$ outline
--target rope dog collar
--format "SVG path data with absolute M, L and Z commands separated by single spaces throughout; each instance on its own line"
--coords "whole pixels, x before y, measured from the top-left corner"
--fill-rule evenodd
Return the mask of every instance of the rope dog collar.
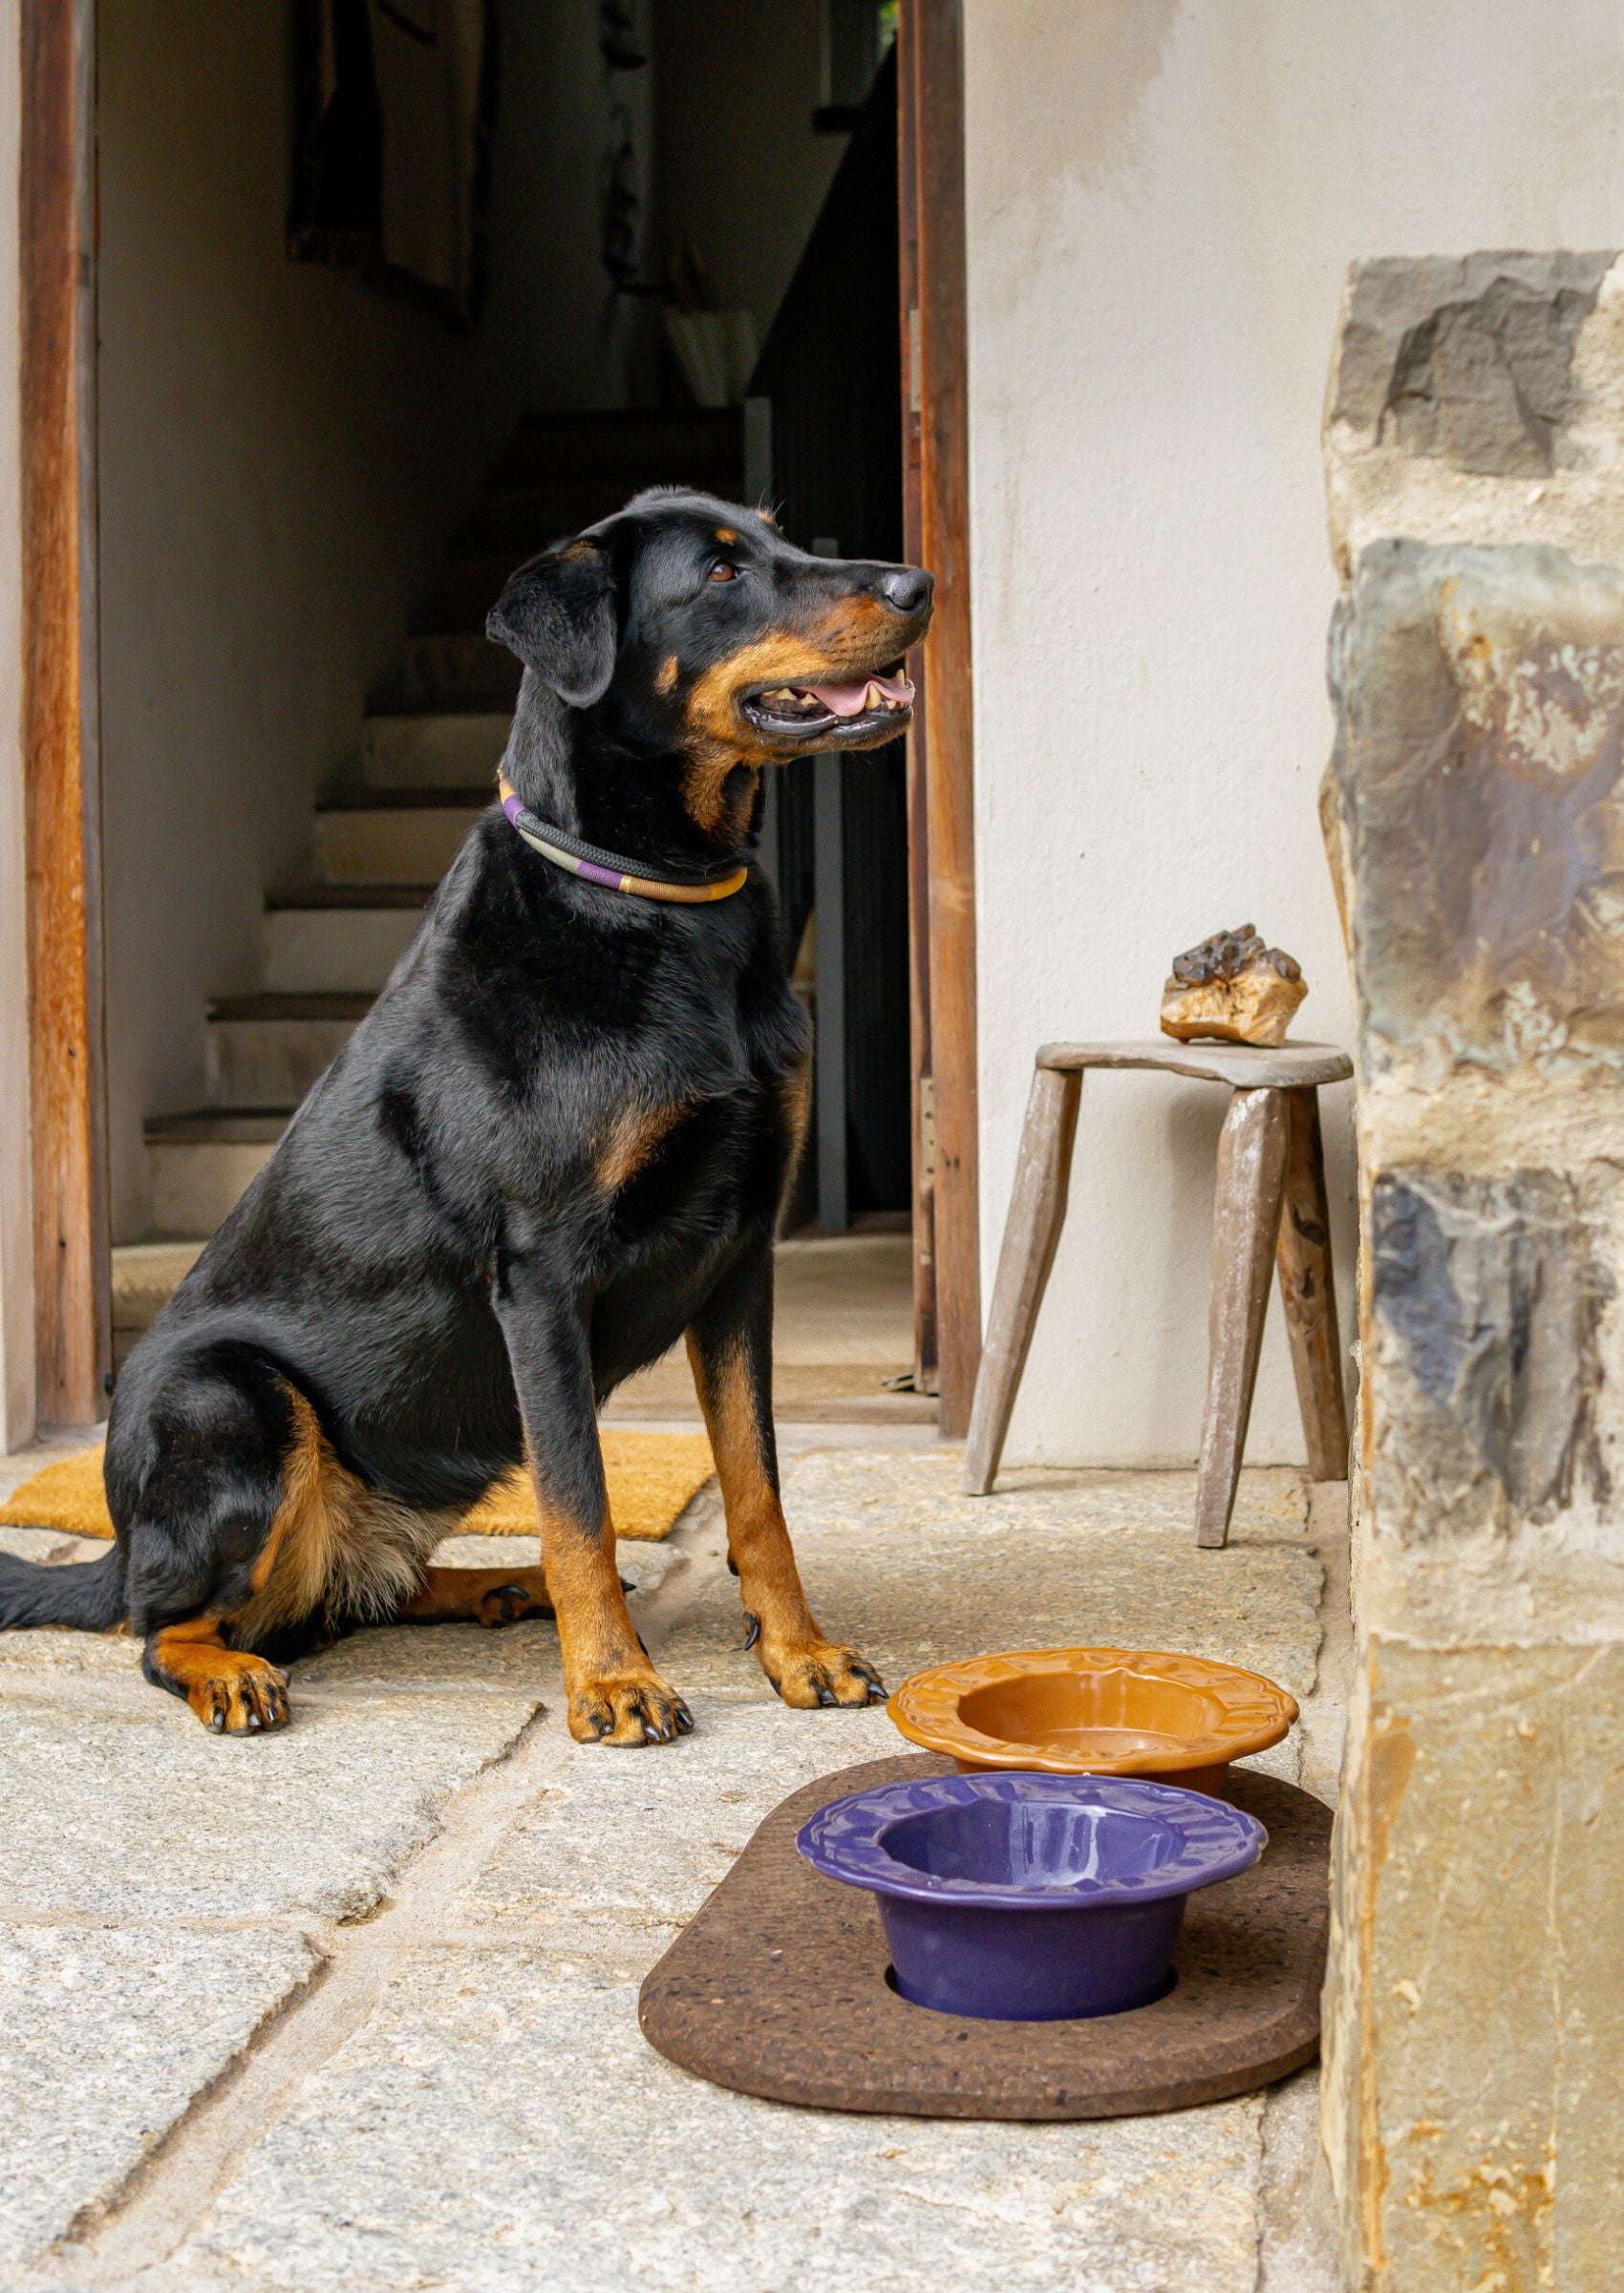
M 691 904 L 719 901 L 737 892 L 746 883 L 748 871 L 743 865 L 700 877 L 680 877 L 665 871 L 649 872 L 614 854 L 590 846 L 530 813 L 506 780 L 500 780 L 499 790 L 502 809 L 511 825 L 526 844 L 561 869 L 598 886 L 657 901 Z

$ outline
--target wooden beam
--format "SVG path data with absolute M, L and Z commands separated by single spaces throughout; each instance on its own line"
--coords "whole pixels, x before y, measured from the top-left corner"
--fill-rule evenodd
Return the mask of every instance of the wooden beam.
M 930 854 L 926 768 L 927 707 L 923 664 L 917 657 L 913 664 L 917 694 L 914 722 L 907 742 L 907 804 L 909 888 L 910 1110 L 912 1155 L 911 1226 L 913 1253 L 914 1376 L 917 1391 L 934 1395 L 939 1384 L 934 1243 L 934 1124 L 930 1000 Z M 905 559 L 923 563 L 921 396 L 918 316 L 917 130 L 914 93 L 914 4 L 905 0 L 898 18 L 899 316 L 901 348 Z
M 22 20 L 21 277 L 21 486 L 23 543 L 23 711 L 38 1418 L 45 1425 L 87 1424 L 104 1413 L 111 1357 L 102 1018 L 96 553 L 94 0 L 24 0 Z
M 907 63 L 910 69 L 915 171 L 913 218 L 917 239 L 917 324 L 913 365 L 919 396 L 919 480 L 921 560 L 936 577 L 936 618 L 923 655 L 927 726 L 924 769 L 929 846 L 930 1038 L 934 1108 L 933 1240 L 941 1430 L 956 1436 L 968 1428 L 980 1349 L 977 1070 L 969 512 L 967 309 L 962 0 L 903 0 Z

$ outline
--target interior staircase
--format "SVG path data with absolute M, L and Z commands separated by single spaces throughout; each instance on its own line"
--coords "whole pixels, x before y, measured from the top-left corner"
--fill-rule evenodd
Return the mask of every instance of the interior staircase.
M 150 1202 L 149 1240 L 114 1253 L 115 1361 L 120 1359 L 274 1147 L 294 1106 L 347 1039 L 409 941 L 429 893 L 491 795 L 520 678 L 517 661 L 482 636 L 484 617 L 511 569 L 545 544 L 606 516 L 644 484 L 681 482 L 737 499 L 742 488 L 740 419 L 737 410 L 669 413 L 560 413 L 527 417 L 449 552 L 439 580 L 409 632 L 398 672 L 365 713 L 352 767 L 315 805 L 309 881 L 268 892 L 262 916 L 262 983 L 253 993 L 220 997 L 208 1006 L 204 1105 L 149 1118 L 144 1129 Z

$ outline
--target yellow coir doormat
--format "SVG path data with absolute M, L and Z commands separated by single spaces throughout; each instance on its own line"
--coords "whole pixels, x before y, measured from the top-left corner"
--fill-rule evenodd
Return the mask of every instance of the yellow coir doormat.
M 666 1434 L 618 1428 L 599 1428 L 612 1520 L 619 1537 L 651 1541 L 663 1539 L 715 1469 L 705 1434 Z M 36 1528 L 90 1537 L 110 1538 L 114 1532 L 103 1490 L 102 1448 L 98 1446 L 44 1467 L 0 1503 L 0 1520 L 11 1526 Z M 541 1524 L 527 1470 L 520 1467 L 500 1483 L 459 1523 L 456 1533 L 539 1537 Z

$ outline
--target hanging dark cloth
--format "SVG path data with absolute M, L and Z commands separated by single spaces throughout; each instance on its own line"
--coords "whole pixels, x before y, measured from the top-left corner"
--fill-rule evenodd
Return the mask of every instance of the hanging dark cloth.
M 413 300 L 457 327 L 477 319 L 483 298 L 498 77 L 496 0 L 297 0 L 295 15 L 295 156 L 288 229 L 290 258 L 355 267 L 376 287 Z

